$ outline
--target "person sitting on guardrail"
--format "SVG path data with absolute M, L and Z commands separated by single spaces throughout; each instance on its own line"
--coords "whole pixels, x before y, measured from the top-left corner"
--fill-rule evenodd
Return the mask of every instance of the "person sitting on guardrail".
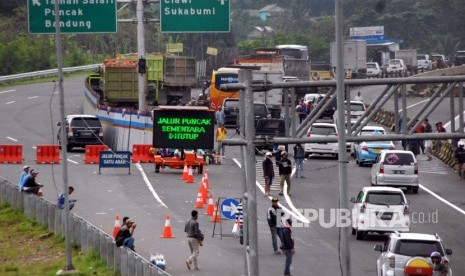
M 30 176 L 30 171 L 29 173 L 30 167 L 27 165 L 26 164 L 23 168 L 23 169 L 18 182 L 18 186 L 19 190 L 23 190 L 23 187 L 25 183 Z
M 63 193 L 61 193 L 58 198 L 57 201 L 57 205 L 60 209 L 64 209 L 65 201 L 65 194 Z M 69 210 L 72 210 L 75 204 L 74 203 L 78 200 L 74 199 L 68 199 L 69 203 Z M 68 189 L 68 195 L 70 195 L 74 192 L 74 188 L 73 186 L 69 186 Z
M 32 169 L 30 173 L 32 177 L 28 178 L 23 187 L 23 191 L 27 193 L 34 194 L 42 197 L 43 193 L 41 188 L 44 186 L 42 185 L 41 184 L 36 182 L 36 178 L 38 174 L 38 172 L 33 170 Z
M 137 225 L 134 222 L 134 221 L 128 218 L 124 224 L 121 227 L 116 236 L 115 241 L 117 246 L 119 247 L 124 246 L 134 251 L 135 251 L 135 247 L 134 244 L 135 240 L 133 236 L 134 235 L 134 231 Z

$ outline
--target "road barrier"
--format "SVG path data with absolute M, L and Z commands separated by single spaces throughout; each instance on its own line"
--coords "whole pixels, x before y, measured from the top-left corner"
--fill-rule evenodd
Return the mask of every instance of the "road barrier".
M 132 158 L 132 162 L 135 163 L 139 162 L 144 163 L 154 163 L 155 161 L 154 155 L 150 153 L 150 149 L 152 148 L 152 145 L 146 144 L 135 144 L 133 145 Z
M 42 163 L 43 164 L 56 164 L 60 163 L 60 150 L 59 145 L 38 145 L 36 151 L 36 163 L 38 164 Z
M 81 217 L 71 212 L 68 221 L 69 228 L 68 231 L 69 237 L 80 247 L 81 251 L 85 253 L 91 250 L 96 251 L 102 260 L 119 275 L 144 276 L 149 276 L 162 275 L 171 276 L 170 274 L 158 268 L 153 264 L 142 256 L 125 247 L 117 247 L 112 236 L 104 232 Z M 57 235 L 64 236 L 64 230 L 65 214 L 63 209 L 58 208 L 55 204 L 34 195 L 24 193 L 18 190 L 16 185 L 0 177 L 0 204 L 9 204 L 13 209 L 22 211 L 28 217 L 47 227 L 48 231 Z
M 100 151 L 104 151 L 108 150 L 108 146 L 106 145 L 86 145 L 85 148 L 85 163 L 88 164 L 98 164 L 99 162 L 99 155 Z
M 0 145 L 0 162 L 3 163 L 13 163 L 22 164 L 23 160 L 22 149 L 22 145 L 9 145 L 4 144 Z

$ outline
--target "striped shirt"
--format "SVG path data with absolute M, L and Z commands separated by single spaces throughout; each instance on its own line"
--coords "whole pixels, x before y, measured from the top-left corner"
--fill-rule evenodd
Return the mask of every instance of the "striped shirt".
M 236 221 L 239 221 L 239 225 L 242 226 L 243 224 L 243 206 L 242 202 L 240 202 L 237 208 L 236 217 Z

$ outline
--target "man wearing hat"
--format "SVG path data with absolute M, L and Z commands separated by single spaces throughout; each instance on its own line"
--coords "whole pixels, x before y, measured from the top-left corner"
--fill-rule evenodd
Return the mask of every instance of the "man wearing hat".
M 30 168 L 28 165 L 25 165 L 23 168 L 23 169 L 18 182 L 18 186 L 19 190 L 22 190 L 24 185 L 26 181 L 30 176 L 29 172 Z
M 292 164 L 290 160 L 288 159 L 286 151 L 282 151 L 281 154 L 281 159 L 278 164 L 279 165 L 280 185 L 280 191 L 279 195 L 283 195 L 284 187 L 284 181 L 286 181 L 287 185 L 287 194 L 290 195 L 291 179 L 292 168 Z
M 262 164 L 265 181 L 265 196 L 270 196 L 270 191 L 274 176 L 275 176 L 274 171 L 273 161 L 271 160 L 272 156 L 272 152 L 267 152 L 265 155 L 266 158 L 263 160 Z
M 41 188 L 44 186 L 36 182 L 36 178 L 38 174 L 38 172 L 33 170 L 30 171 L 31 176 L 25 181 L 23 188 L 23 190 L 27 193 L 36 194 L 34 195 L 42 196 Z
M 284 213 L 282 211 L 279 207 L 278 202 L 278 197 L 274 196 L 272 199 L 272 204 L 267 211 L 267 221 L 270 228 L 273 249 L 275 254 L 279 254 L 283 253 L 279 249 L 277 243 L 277 237 L 278 235 L 281 241 L 280 228 L 278 222 L 278 215 L 279 213 L 279 218 L 283 217 Z

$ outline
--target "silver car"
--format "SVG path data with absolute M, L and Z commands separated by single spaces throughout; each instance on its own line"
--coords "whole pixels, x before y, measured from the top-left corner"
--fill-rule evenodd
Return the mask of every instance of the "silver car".
M 371 184 L 375 186 L 382 186 L 405 187 L 409 190 L 412 190 L 414 194 L 418 193 L 419 185 L 418 165 L 415 156 L 411 151 L 399 150 L 383 150 L 377 157 L 375 162 L 372 167 L 371 174 Z

